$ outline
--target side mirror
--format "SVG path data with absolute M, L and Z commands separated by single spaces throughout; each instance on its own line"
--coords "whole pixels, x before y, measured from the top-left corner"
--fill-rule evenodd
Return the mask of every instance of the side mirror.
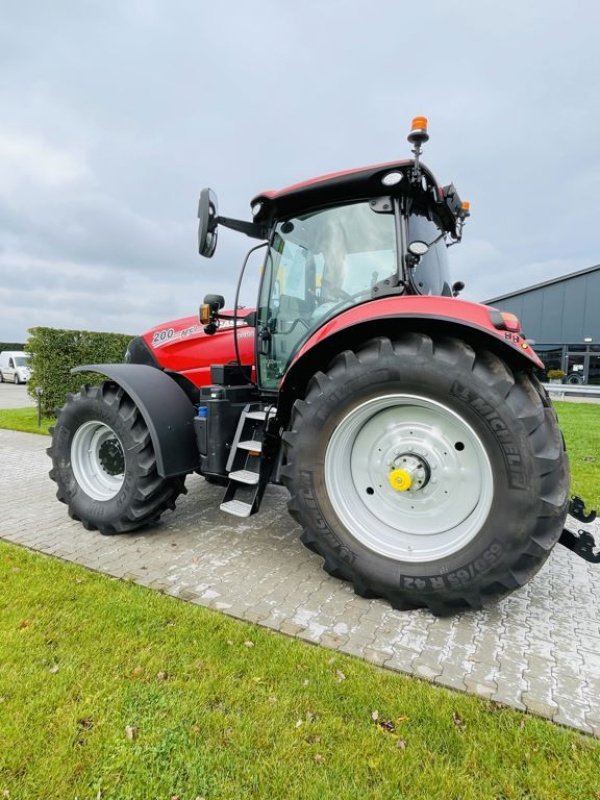
M 452 296 L 454 297 L 458 296 L 461 291 L 465 288 L 465 283 L 461 281 L 457 281 L 453 283 L 452 288 Z
M 198 211 L 199 224 L 198 231 L 198 243 L 200 255 L 209 258 L 213 256 L 217 245 L 218 229 L 218 204 L 216 195 L 210 188 L 206 188 L 201 191 L 199 202 Z
M 203 300 L 203 303 L 215 307 L 215 312 L 223 308 L 225 304 L 225 300 L 223 296 L 214 294 L 206 294 Z

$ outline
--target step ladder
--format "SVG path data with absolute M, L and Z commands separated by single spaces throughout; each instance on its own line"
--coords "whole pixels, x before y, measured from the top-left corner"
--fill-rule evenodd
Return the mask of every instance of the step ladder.
M 262 457 L 263 449 L 263 439 L 268 420 L 276 414 L 275 406 L 258 403 L 249 403 L 243 410 L 239 420 L 226 467 L 230 479 L 219 510 L 240 517 L 248 517 L 258 510 L 269 477 L 265 469 L 265 463 Z

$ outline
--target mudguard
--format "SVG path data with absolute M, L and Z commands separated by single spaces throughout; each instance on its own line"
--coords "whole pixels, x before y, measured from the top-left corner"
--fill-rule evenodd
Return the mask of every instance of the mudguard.
M 97 364 L 80 366 L 70 371 L 74 373 L 92 372 L 103 375 L 123 388 L 139 409 L 148 428 L 156 455 L 158 473 L 164 478 L 191 472 L 199 468 L 200 462 L 193 425 L 196 410 L 181 387 L 163 371 L 150 366 L 135 364 Z
M 304 342 L 294 357 L 279 387 L 278 413 L 284 424 L 294 399 L 302 396 L 308 380 L 318 369 L 324 369 L 335 354 L 358 345 L 374 336 L 383 335 L 391 336 L 404 330 L 422 330 L 443 335 L 455 335 L 470 341 L 478 341 L 502 354 L 506 359 L 543 370 L 544 365 L 520 331 L 509 331 L 496 328 L 492 320 L 492 312 L 498 311 L 485 305 L 443 296 L 408 296 L 389 296 L 364 302 L 342 312 L 326 322 Z

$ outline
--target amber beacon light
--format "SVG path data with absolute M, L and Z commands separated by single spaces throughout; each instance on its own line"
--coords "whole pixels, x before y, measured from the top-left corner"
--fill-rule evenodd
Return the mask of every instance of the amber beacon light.
M 429 136 L 427 130 L 427 118 L 423 116 L 418 116 L 413 118 L 410 132 L 408 137 L 408 141 L 414 144 L 421 144 L 429 140 Z

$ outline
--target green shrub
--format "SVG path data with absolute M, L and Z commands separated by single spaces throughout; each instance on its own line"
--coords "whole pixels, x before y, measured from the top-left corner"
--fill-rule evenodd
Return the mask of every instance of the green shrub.
M 23 351 L 25 346 L 23 343 L 7 342 L 0 342 L 0 352 L 5 351 Z
M 77 392 L 83 383 L 98 383 L 104 380 L 102 376 L 91 373 L 71 375 L 70 370 L 74 367 L 87 364 L 110 363 L 122 363 L 128 344 L 133 337 L 131 335 L 36 327 L 29 329 L 30 337 L 25 348 L 31 357 L 31 375 L 28 385 L 28 392 L 35 400 L 37 387 L 42 388 L 42 411 L 45 416 L 53 416 L 56 408 L 62 407 L 69 392 Z

